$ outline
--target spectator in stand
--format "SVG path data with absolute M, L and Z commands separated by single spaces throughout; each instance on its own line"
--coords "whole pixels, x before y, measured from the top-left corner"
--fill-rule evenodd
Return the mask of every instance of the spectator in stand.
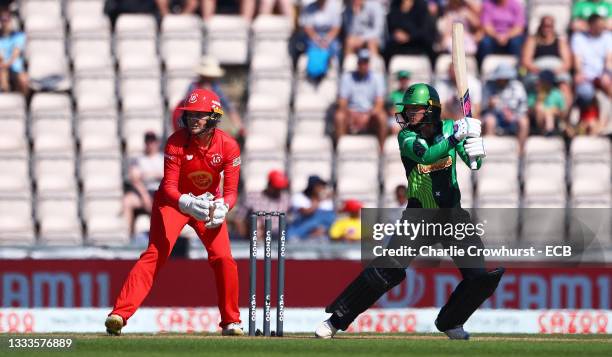
M 392 4 L 389 12 L 387 16 L 387 22 L 389 38 L 385 52 L 386 61 L 389 62 L 391 57 L 397 54 L 424 54 L 428 56 L 433 63 L 434 56 L 433 45 L 436 39 L 436 28 L 435 21 L 428 12 L 426 0 L 395 0 Z
M 161 16 L 163 16 L 173 13 L 180 14 L 191 14 L 195 13 L 198 8 L 198 0 L 184 0 L 180 1 L 172 0 L 156 0 L 157 5 Z
M 399 208 L 406 208 L 407 204 L 408 204 L 407 191 L 407 186 L 405 185 L 397 185 L 395 189 L 395 193 L 396 207 Z
M 359 200 L 350 199 L 345 201 L 342 210 L 339 212 L 345 214 L 335 220 L 330 229 L 329 234 L 332 241 L 357 242 L 361 241 L 361 209 L 363 205 Z
M 519 150 L 521 154 L 529 132 L 529 123 L 527 115 L 527 97 L 525 89 L 522 83 L 517 79 L 517 72 L 515 68 L 507 64 L 500 64 L 495 70 L 486 84 L 483 91 L 483 123 L 485 127 L 485 134 L 490 135 L 498 134 L 503 135 L 517 135 L 519 143 Z
M 357 52 L 358 49 L 365 47 L 373 54 L 379 53 L 384 34 L 385 15 L 384 10 L 378 1 L 352 0 L 345 10 L 343 18 L 344 29 L 346 36 L 344 51 L 345 56 L 349 54 Z
M 456 86 L 455 74 L 453 64 L 449 63 L 446 77 L 440 77 L 435 80 L 435 87 L 439 94 L 442 106 L 442 118 L 459 118 L 463 117 L 463 112 L 457 97 L 458 92 Z M 472 114 L 472 116 L 477 118 L 480 117 L 480 113 L 482 105 L 482 86 L 480 81 L 472 74 L 468 72 L 467 74 L 468 86 L 470 94 Z
M 318 176 L 313 175 L 309 177 L 306 189 L 302 192 L 294 195 L 291 201 L 291 207 L 292 219 L 288 226 L 287 233 L 288 239 L 293 240 L 322 239 L 326 239 L 328 231 L 335 218 L 335 215 L 331 198 L 331 192 L 328 188 L 327 183 Z
M 233 126 L 235 136 L 244 136 L 244 126 L 240 114 L 225 95 L 218 81 L 224 75 L 224 71 L 220 66 L 218 61 L 212 56 L 204 55 L 201 59 L 199 64 L 195 70 L 198 77 L 195 81 L 190 84 L 185 95 L 186 96 L 194 90 L 198 88 L 211 90 L 219 96 L 221 104 L 228 116 Z M 183 99 L 175 107 L 173 114 L 173 127 L 175 131 L 179 129 L 179 119 L 182 114 L 182 110 L 177 109 L 183 104 Z
M 104 12 L 108 15 L 113 28 L 117 19 L 122 14 L 148 14 L 153 15 L 157 18 L 158 22 L 161 20 L 161 14 L 163 11 L 160 7 L 162 1 L 158 0 L 106 0 L 104 6 Z
M 480 43 L 478 53 L 478 58 L 481 63 L 486 56 L 493 53 L 504 54 L 510 54 L 520 58 L 523 41 L 523 33 L 525 29 L 525 11 L 519 0 L 484 0 L 481 15 L 481 25 L 484 31 L 484 36 Z
M 242 0 L 226 1 L 228 0 L 220 2 L 219 6 L 222 13 L 239 13 L 247 22 L 251 22 L 255 12 L 256 4 L 256 0 Z M 200 0 L 200 9 L 202 17 L 205 21 L 208 20 L 217 13 L 217 0 Z
M 341 27 L 341 9 L 338 3 L 332 0 L 316 0 L 303 8 L 301 13 L 299 22 L 305 35 L 305 48 L 307 59 L 307 65 L 306 72 L 309 78 L 317 80 L 323 78 L 326 74 L 331 60 L 340 56 L 340 42 L 338 37 Z
M 25 48 L 26 40 L 26 35 L 22 32 L 13 30 L 13 19 L 9 10 L 7 7 L 2 7 L 0 11 L 0 92 L 8 92 L 12 90 L 11 86 L 11 82 L 16 83 L 17 90 L 27 97 L 29 93 L 29 82 L 24 63 L 23 52 Z
M 388 121 L 388 125 L 389 129 L 394 136 L 401 131 L 401 128 L 397 122 L 395 117 L 396 111 L 396 103 L 400 103 L 402 100 L 405 92 L 410 85 L 410 80 L 411 74 L 409 71 L 401 70 L 397 72 L 397 77 L 398 85 L 397 89 L 391 92 L 388 97 L 386 105 Z
M 139 214 L 150 214 L 152 208 L 153 196 L 158 189 L 161 181 L 164 175 L 164 156 L 160 150 L 160 141 L 157 135 L 152 132 L 147 132 L 144 137 L 145 146 L 143 155 L 136 158 L 130 163 L 128 171 L 128 179 L 129 179 L 123 199 L 123 214 L 129 228 L 130 236 L 134 235 L 134 227 L 135 217 Z
M 524 46 L 521 60 L 521 64 L 528 72 L 526 78 L 528 85 L 535 82 L 540 71 L 546 68 L 554 70 L 556 80 L 559 81 L 559 88 L 564 96 L 565 103 L 573 103 L 573 94 L 571 86 L 571 77 L 569 73 L 572 65 L 572 56 L 569 45 L 565 36 L 560 36 L 555 33 L 555 23 L 554 17 L 546 15 L 542 17 L 536 33 L 533 35 L 528 36 Z
M 337 107 L 334 118 L 336 143 L 342 135 L 349 134 L 372 133 L 376 134 L 382 149 L 387 133 L 387 122 L 384 109 L 384 95 L 385 91 L 384 80 L 380 74 L 369 70 L 370 52 L 366 49 L 361 49 L 358 53 L 358 65 L 356 71 L 344 73 L 341 79 Z
M 576 90 L 576 100 L 581 112 L 581 120 L 594 122 L 593 130 L 597 127 L 598 110 L 598 106 L 595 94 L 596 90 L 600 90 L 610 98 L 612 95 L 612 32 L 605 30 L 605 23 L 603 18 L 596 14 L 592 14 L 588 20 L 589 28 L 588 32 L 578 32 L 573 35 L 571 39 L 571 46 L 574 57 L 575 69 L 574 82 Z
M 268 173 L 268 182 L 266 188 L 260 192 L 249 192 L 243 202 L 232 216 L 229 221 L 235 228 L 236 235 L 245 239 L 249 236 L 248 231 L 248 225 L 250 214 L 254 212 L 263 211 L 267 211 L 288 212 L 290 207 L 290 198 L 287 190 L 289 183 L 287 176 L 281 170 L 273 170 Z M 258 232 L 262 235 L 264 231 L 261 220 L 258 220 Z M 278 224 L 278 220 L 273 220 L 273 230 L 275 231 Z
M 470 3 L 463 0 L 449 0 L 447 6 L 444 11 L 444 15 L 438 20 L 438 26 L 441 36 L 442 49 L 447 52 L 452 52 L 452 23 L 459 22 L 464 25 L 464 48 L 466 55 L 472 56 L 477 54 L 477 44 L 481 39 L 483 34 L 480 25 L 480 16 L 479 9 L 475 7 Z
M 612 31 L 612 3 L 608 0 L 580 0 L 573 3 L 571 28 L 573 32 L 586 32 L 589 28 L 588 19 L 591 15 L 596 14 L 600 15 L 606 23 L 606 26 L 608 30 Z
M 294 6 L 292 0 L 260 0 L 259 14 L 273 14 L 275 6 L 279 9 L 280 13 L 293 21 L 295 15 L 294 12 Z
M 549 70 L 544 70 L 539 73 L 539 78 L 536 87 L 536 91 L 529 93 L 528 100 L 528 104 L 530 115 L 534 120 L 535 125 L 541 134 L 548 136 L 552 135 L 555 129 L 566 129 L 566 124 L 561 122 L 567 117 L 565 115 L 567 111 L 565 100 L 560 90 L 555 85 L 555 73 Z

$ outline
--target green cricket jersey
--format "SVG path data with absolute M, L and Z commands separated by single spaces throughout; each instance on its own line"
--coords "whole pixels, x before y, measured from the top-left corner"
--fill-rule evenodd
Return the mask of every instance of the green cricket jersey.
M 401 157 L 408 180 L 407 194 L 409 202 L 408 207 L 439 208 L 451 208 L 460 207 L 460 192 L 457 181 L 455 165 L 457 152 L 465 163 L 469 166 L 469 158 L 463 146 L 464 141 L 457 142 L 453 135 L 453 120 L 443 120 L 441 124 L 441 132 L 432 139 L 427 140 L 414 131 L 402 130 L 398 135 Z M 480 169 L 482 161 L 479 157 L 477 162 Z

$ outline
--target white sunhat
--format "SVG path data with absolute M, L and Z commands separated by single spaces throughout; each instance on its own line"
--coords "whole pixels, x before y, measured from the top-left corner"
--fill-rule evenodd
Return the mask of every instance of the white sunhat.
M 221 67 L 217 59 L 211 56 L 204 55 L 202 56 L 198 65 L 196 66 L 195 71 L 198 75 L 205 77 L 214 78 L 222 77 L 225 72 Z

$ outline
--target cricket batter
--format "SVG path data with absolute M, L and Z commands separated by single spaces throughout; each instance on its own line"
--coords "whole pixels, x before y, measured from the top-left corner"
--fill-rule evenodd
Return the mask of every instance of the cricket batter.
M 239 285 L 237 266 L 231 254 L 228 232 L 225 221 L 227 213 L 236 204 L 240 164 L 240 148 L 231 136 L 216 127 L 224 113 L 218 97 L 214 92 L 204 89 L 194 89 L 183 103 L 182 128 L 169 137 L 165 150 L 164 176 L 159 189 L 155 194 L 151 218 L 149 245 L 129 274 L 111 312 L 105 322 L 108 334 L 117 335 L 149 293 L 155 277 L 166 261 L 183 227 L 188 224 L 194 229 L 207 250 L 209 263 L 213 269 L 216 281 L 218 302 L 221 318 L 222 335 L 243 335 L 238 304 Z M 223 173 L 223 192 L 220 192 L 221 173 Z
M 475 160 L 480 168 L 485 152 L 481 132 L 481 123 L 477 119 L 465 117 L 457 121 L 440 119 L 441 107 L 439 96 L 434 88 L 424 83 L 418 83 L 410 86 L 406 91 L 396 113 L 396 120 L 402 129 L 398 135 L 401 157 L 408 180 L 408 208 L 404 213 L 405 220 L 411 208 L 456 209 L 451 212 L 461 221 L 469 221 L 469 213 L 460 208 L 460 197 L 455 168 L 457 153 L 466 164 L 470 166 L 470 159 Z M 363 312 L 376 302 L 381 296 L 404 280 L 406 268 L 413 258 L 400 260 L 387 257 L 384 267 L 374 261 L 326 308 L 326 312 L 332 314 L 330 318 L 322 322 L 315 331 L 315 337 L 330 338 L 339 330 L 344 330 Z M 463 278 L 442 308 L 435 322 L 437 328 L 451 339 L 468 339 L 469 335 L 462 326 L 472 314 L 495 290 L 504 271 L 502 267 L 490 272 L 485 271 L 483 258 L 470 258 L 469 262 L 463 261 L 461 257 L 453 257 L 454 262 L 459 268 Z M 422 244 L 432 245 L 439 242 L 446 248 L 450 241 L 432 239 Z M 469 237 L 470 244 L 483 245 L 479 237 Z M 435 210 L 439 212 L 451 210 Z

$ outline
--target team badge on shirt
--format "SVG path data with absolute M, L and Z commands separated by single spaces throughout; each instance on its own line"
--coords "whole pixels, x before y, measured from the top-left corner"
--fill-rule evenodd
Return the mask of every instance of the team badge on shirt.
M 210 187 L 213 181 L 213 179 L 211 173 L 204 171 L 196 171 L 191 173 L 187 176 L 198 189 L 204 190 Z
M 211 156 L 210 161 L 211 166 L 217 166 L 221 164 L 222 162 L 222 157 L 220 154 L 216 153 Z

